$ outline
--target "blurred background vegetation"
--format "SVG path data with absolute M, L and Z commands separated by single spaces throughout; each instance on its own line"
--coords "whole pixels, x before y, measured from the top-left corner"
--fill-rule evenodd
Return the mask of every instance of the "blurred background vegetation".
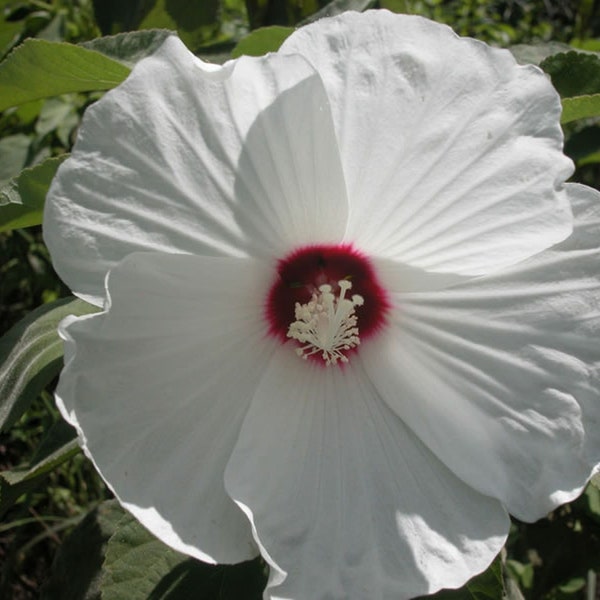
M 600 51 L 600 0 L 333 0 L 134 0 L 127 2 L 120 0 L 0 0 L 0 61 L 26 38 L 79 43 L 104 35 L 140 29 L 161 28 L 177 30 L 190 49 L 206 59 L 221 63 L 250 31 L 267 26 L 293 26 L 346 9 L 387 8 L 395 12 L 416 13 L 450 25 L 460 34 L 476 37 L 498 46 L 558 42 L 589 51 Z M 89 510 L 111 496 L 86 459 L 74 449 L 71 457 L 31 486 L 2 514 L 3 483 L 0 476 L 0 598 L 20 600 L 39 598 L 44 584 L 61 564 L 52 564 L 66 537 Z M 563 507 L 533 526 L 514 522 L 507 549 L 506 568 L 526 599 L 600 599 L 600 586 L 594 582 L 600 570 L 600 491 L 592 484 L 578 501 Z M 0 113 L 0 189 L 24 168 L 69 151 L 84 109 L 98 98 L 100 93 L 75 93 L 21 105 Z M 0 233 L 0 334 L 37 307 L 70 293 L 55 275 L 38 227 Z M 9 432 L 0 434 L 0 473 L 30 460 L 50 429 L 64 427 L 55 408 L 50 385 Z M 566 151 L 578 164 L 574 179 L 600 188 L 600 125 L 592 119 L 565 125 Z M 248 599 L 233 593 L 228 598 Z M 48 586 L 44 597 L 52 597 Z

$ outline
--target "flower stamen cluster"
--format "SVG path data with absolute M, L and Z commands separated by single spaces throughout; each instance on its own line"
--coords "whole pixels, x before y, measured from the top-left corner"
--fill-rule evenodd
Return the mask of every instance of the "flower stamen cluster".
M 364 304 L 364 298 L 356 293 L 351 299 L 345 297 L 346 292 L 353 286 L 349 280 L 339 280 L 338 285 L 340 290 L 337 299 L 333 292 L 332 286 L 328 284 L 321 285 L 318 290 L 314 292 L 309 302 L 301 305 L 298 301 L 295 305 L 295 321 L 291 323 L 286 336 L 295 339 L 304 345 L 296 349 L 296 354 L 305 359 L 320 352 L 323 360 L 327 366 L 334 365 L 339 361 L 347 363 L 348 359 L 344 353 L 360 344 L 359 332 L 355 308 Z

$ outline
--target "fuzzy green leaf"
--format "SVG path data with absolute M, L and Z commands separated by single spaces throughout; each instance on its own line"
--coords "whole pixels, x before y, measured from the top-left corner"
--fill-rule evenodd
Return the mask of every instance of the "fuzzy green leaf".
M 84 47 L 101 53 L 129 67 L 132 67 L 141 59 L 152 54 L 160 47 L 167 37 L 177 34 L 173 31 L 165 29 L 150 29 L 146 30 L 129 32 L 99 38 L 80 44 Z
M 127 515 L 119 523 L 118 529 L 108 542 L 101 583 L 102 600 L 187 600 L 191 598 L 206 600 L 217 598 L 221 600 L 260 600 L 266 581 L 266 573 L 260 558 L 235 565 L 209 565 L 172 550 L 154 537 L 131 516 Z
M 63 346 L 57 332 L 58 323 L 68 315 L 83 315 L 98 311 L 98 308 L 78 299 L 66 298 L 41 306 L 31 313 L 6 333 L 0 340 L 0 430 L 5 430 L 12 426 L 44 388 L 58 373 L 62 366 Z
M 541 62 L 540 67 L 550 75 L 553 84 L 563 99 L 600 93 L 600 58 L 597 54 L 571 51 L 552 55 Z
M 53 564 L 50 578 L 44 586 L 41 593 L 41 600 L 101 600 L 100 585 L 101 568 L 107 543 L 116 530 L 119 522 L 124 517 L 124 512 L 116 500 L 111 500 L 103 503 L 89 513 L 77 526 L 61 545 Z
M 593 53 L 570 51 L 552 55 L 541 62 L 540 67 L 550 75 L 553 84 L 559 93 L 562 99 L 563 112 L 561 118 L 561 123 L 567 123 L 580 119 L 600 116 L 600 55 Z

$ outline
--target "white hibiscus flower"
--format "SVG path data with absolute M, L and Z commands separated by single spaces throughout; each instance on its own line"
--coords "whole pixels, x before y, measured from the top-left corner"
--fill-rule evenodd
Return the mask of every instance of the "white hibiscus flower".
M 454 34 L 449 28 L 415 17 L 377 11 L 325 19 L 295 32 L 276 54 L 211 66 L 197 59 L 174 37 L 87 111 L 71 158 L 61 167 L 48 196 L 44 234 L 59 274 L 77 295 L 106 308 L 102 314 L 65 320 L 66 364 L 56 396 L 62 413 L 79 431 L 82 446 L 123 505 L 165 543 L 203 561 L 232 563 L 262 554 L 272 570 L 265 598 L 374 600 L 406 598 L 461 584 L 488 565 L 504 544 L 509 525 L 507 511 L 529 522 L 578 495 L 599 459 L 599 195 L 587 187 L 564 183 L 573 166 L 562 153 L 559 98 L 539 68 L 517 65 L 509 53 Z

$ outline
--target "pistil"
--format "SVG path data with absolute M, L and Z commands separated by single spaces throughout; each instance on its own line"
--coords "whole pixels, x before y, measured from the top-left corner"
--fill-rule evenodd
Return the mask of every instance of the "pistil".
M 298 248 L 278 261 L 275 276 L 265 301 L 265 316 L 270 333 L 289 349 L 295 346 L 296 353 L 301 357 L 325 366 L 342 365 L 350 361 L 353 353 L 357 352 L 360 344 L 378 333 L 385 326 L 390 305 L 387 294 L 379 282 L 373 266 L 367 258 L 351 246 L 341 245 L 317 245 Z
M 321 352 L 321 357 L 326 365 L 335 365 L 338 361 L 349 362 L 345 352 L 359 345 L 360 341 L 355 307 L 364 305 L 364 298 L 356 293 L 350 300 L 345 297 L 346 291 L 353 287 L 349 280 L 339 280 L 338 285 L 340 290 L 337 298 L 330 284 L 323 284 L 313 294 L 310 301 L 304 304 L 295 303 L 295 321 L 291 323 L 286 336 L 295 339 L 304 345 L 296 348 L 296 353 L 304 359 Z

